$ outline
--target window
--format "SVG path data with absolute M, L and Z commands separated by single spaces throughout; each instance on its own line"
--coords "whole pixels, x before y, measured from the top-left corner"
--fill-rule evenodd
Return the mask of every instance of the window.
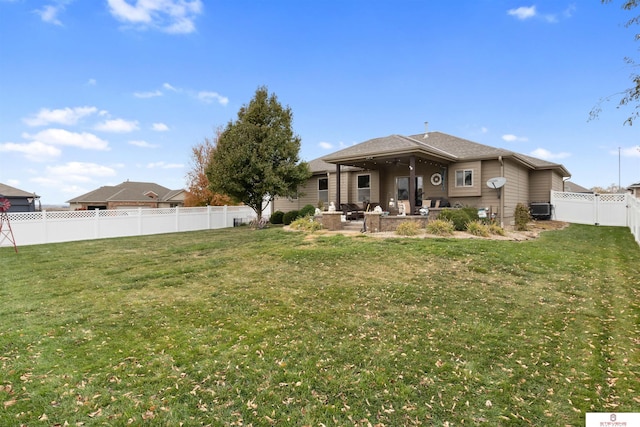
M 368 175 L 358 175 L 357 180 L 358 189 L 357 192 L 358 202 L 362 202 L 366 200 L 370 200 L 370 188 L 371 176 L 367 174 Z
M 473 186 L 473 171 L 471 170 L 457 170 L 456 173 L 456 187 L 469 187 Z
M 329 198 L 328 185 L 328 178 L 319 178 L 318 181 L 318 201 L 322 202 L 326 205 L 328 205 Z

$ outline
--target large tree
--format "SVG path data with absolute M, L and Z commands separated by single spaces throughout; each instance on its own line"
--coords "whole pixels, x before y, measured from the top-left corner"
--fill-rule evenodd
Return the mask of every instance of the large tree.
M 211 191 L 209 181 L 206 175 L 206 169 L 215 150 L 216 146 L 216 142 L 222 132 L 222 128 L 218 128 L 214 139 L 205 138 L 203 142 L 192 147 L 191 162 L 191 170 L 187 173 L 188 191 L 183 204 L 188 207 L 199 206 L 216 206 L 229 205 L 233 203 L 230 197 L 222 194 L 218 194 Z
M 626 124 L 632 125 L 634 121 L 640 117 L 640 74 L 634 71 L 631 72 L 630 79 L 633 86 L 623 91 L 606 97 L 600 100 L 590 113 L 591 119 L 597 118 L 601 112 L 603 102 L 619 97 L 618 108 L 626 106 L 634 106 L 634 110 L 624 122 Z M 640 0 L 623 0 L 621 7 L 628 12 L 640 5 Z M 640 24 L 640 15 L 636 15 L 625 22 L 626 27 Z M 632 57 L 625 57 L 624 61 L 631 66 L 635 71 L 639 65 Z M 602 3 L 611 3 L 613 0 L 601 0 Z M 640 41 L 640 34 L 636 34 L 635 39 Z
M 228 123 L 221 134 L 206 171 L 212 191 L 228 195 L 233 199 L 254 209 L 260 224 L 264 204 L 276 197 L 295 196 L 299 188 L 311 175 L 307 164 L 299 160 L 300 137 L 294 134 L 292 127 L 293 115 L 291 109 L 280 104 L 275 94 L 269 94 L 267 87 L 259 87 L 250 103 L 241 107 L 236 120 Z

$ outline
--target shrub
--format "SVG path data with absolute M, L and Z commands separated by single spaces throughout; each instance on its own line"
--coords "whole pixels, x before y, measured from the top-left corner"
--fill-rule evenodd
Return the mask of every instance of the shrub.
M 490 223 L 488 224 L 489 232 L 492 234 L 496 235 L 505 236 L 505 231 L 502 227 L 495 223 Z
M 284 213 L 283 220 L 283 224 L 285 225 L 289 225 L 295 220 L 299 217 L 299 211 L 297 210 L 294 210 Z
M 453 222 L 455 230 L 460 231 L 465 231 L 468 223 L 474 221 L 478 219 L 477 210 L 476 208 L 465 207 L 460 209 L 445 209 L 440 212 L 437 219 L 447 220 Z
M 413 236 L 418 234 L 420 228 L 417 222 L 409 221 L 404 221 L 398 225 L 395 231 L 396 235 L 409 236 Z
M 283 212 L 279 210 L 273 213 L 270 218 L 270 222 L 273 224 L 282 224 L 283 222 L 283 220 L 284 212 Z
M 299 212 L 299 217 L 314 216 L 316 208 L 312 205 L 310 204 L 306 204 Z
M 519 203 L 516 206 L 514 214 L 515 226 L 516 230 L 521 231 L 526 231 L 528 228 L 528 223 L 532 220 L 529 209 L 525 204 Z
M 447 236 L 452 235 L 455 230 L 455 227 L 452 221 L 449 220 L 439 219 L 427 222 L 426 231 L 431 234 L 442 236 Z
M 313 216 L 305 216 L 297 219 L 290 224 L 290 227 L 295 230 L 305 231 L 309 232 L 313 232 L 322 229 L 323 225 L 319 222 L 314 219 Z
M 473 235 L 485 237 L 489 237 L 490 233 L 489 230 L 489 226 L 480 221 L 477 220 L 467 223 L 466 231 Z

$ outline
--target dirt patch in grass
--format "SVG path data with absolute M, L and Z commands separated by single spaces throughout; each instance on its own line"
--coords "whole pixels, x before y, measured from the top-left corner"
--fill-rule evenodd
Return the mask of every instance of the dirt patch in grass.
M 330 235 L 360 236 L 364 235 L 376 238 L 444 238 L 497 240 L 501 240 L 522 241 L 535 239 L 539 237 L 540 233 L 551 230 L 560 230 L 570 225 L 566 222 L 550 220 L 547 221 L 533 221 L 528 224 L 528 229 L 524 231 L 505 230 L 505 236 L 497 235 L 492 235 L 488 237 L 477 236 L 466 232 L 456 231 L 452 236 L 440 236 L 426 233 L 423 229 L 420 234 L 413 236 L 401 236 L 393 232 L 363 233 L 356 230 L 339 230 L 335 231 L 321 230 L 308 234 L 305 238 L 310 240 L 319 236 Z M 288 231 L 299 231 L 286 226 L 283 228 Z

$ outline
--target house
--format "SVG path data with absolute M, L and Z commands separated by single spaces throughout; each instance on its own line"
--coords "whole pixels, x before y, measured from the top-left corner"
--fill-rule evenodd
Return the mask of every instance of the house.
M 565 181 L 564 190 L 562 190 L 566 192 L 583 193 L 591 194 L 594 192 L 593 191 L 571 181 Z
M 640 182 L 632 184 L 626 189 L 635 197 L 640 199 Z
M 411 136 L 395 135 L 371 139 L 309 162 L 313 175 L 301 189 L 299 199 L 278 199 L 274 201 L 274 209 L 285 211 L 297 209 L 307 204 L 327 206 L 332 201 L 339 210 L 344 203 L 378 204 L 393 214 L 399 200 L 406 206 L 407 214 L 417 214 L 422 206 L 434 209 L 450 206 L 471 206 L 485 209 L 505 226 L 514 225 L 514 212 L 517 204 L 550 203 L 550 190 L 563 191 L 564 180 L 571 175 L 564 166 L 505 149 L 488 146 L 439 132 L 428 132 Z M 500 180 L 489 180 L 503 176 L 507 180 L 501 189 Z
M 90 192 L 67 201 L 73 210 L 117 209 L 136 208 L 140 207 L 145 208 L 166 208 L 182 206 L 186 192 L 182 189 L 178 190 L 171 190 L 158 184 L 146 182 L 126 181 L 114 186 L 104 186 Z
M 40 210 L 40 197 L 34 193 L 27 192 L 5 184 L 0 183 L 0 196 L 8 199 L 11 205 L 8 212 L 31 212 L 36 211 L 36 203 L 37 205 L 37 209 Z

